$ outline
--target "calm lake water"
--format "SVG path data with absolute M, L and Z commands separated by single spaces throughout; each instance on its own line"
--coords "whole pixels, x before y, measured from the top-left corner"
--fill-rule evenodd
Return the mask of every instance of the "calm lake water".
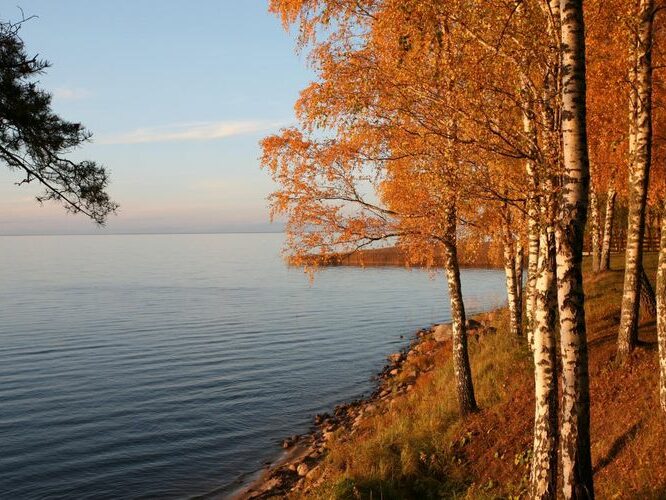
M 280 454 L 279 439 L 308 430 L 313 414 L 332 409 L 333 405 L 371 391 L 371 376 L 381 368 L 388 354 L 401 348 L 417 328 L 450 319 L 443 277 L 432 280 L 426 272 L 391 268 L 332 268 L 320 272 L 312 285 L 302 271 L 285 267 L 279 255 L 282 234 L 196 235 L 0 237 L 0 498 L 186 498 L 207 493 L 223 497 L 239 474 L 255 471 Z M 489 270 L 464 270 L 463 285 L 468 311 L 474 313 L 500 305 L 504 299 L 503 273 Z

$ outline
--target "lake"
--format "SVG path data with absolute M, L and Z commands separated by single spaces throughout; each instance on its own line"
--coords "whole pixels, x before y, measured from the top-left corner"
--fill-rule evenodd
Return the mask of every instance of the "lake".
M 335 404 L 372 392 L 371 377 L 384 365 L 386 356 L 404 346 L 418 328 L 450 320 L 445 278 L 422 271 L 397 268 L 328 268 L 318 273 L 312 283 L 301 270 L 286 267 L 280 255 L 281 234 L 221 234 L 217 235 L 133 235 L 0 237 L 0 498 L 187 498 L 197 495 L 225 496 L 242 474 L 250 474 L 281 454 L 280 439 L 307 431 L 315 413 L 331 410 Z M 494 270 L 464 270 L 461 277 L 469 314 L 500 306 L 505 301 L 504 274 Z

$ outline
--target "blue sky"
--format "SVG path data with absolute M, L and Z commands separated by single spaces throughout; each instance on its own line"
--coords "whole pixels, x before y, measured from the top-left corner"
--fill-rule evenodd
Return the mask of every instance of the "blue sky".
M 16 186 L 17 174 L 4 169 L 0 170 L 0 234 L 167 232 L 205 232 L 247 230 L 269 230 L 266 197 L 273 187 L 266 173 L 258 168 L 260 138 L 294 122 L 293 105 L 299 91 L 312 77 L 303 55 L 294 52 L 294 35 L 285 32 L 277 19 L 267 12 L 267 0 L 124 0 L 102 1 L 78 0 L 0 0 L 2 19 L 19 19 L 18 5 L 28 15 L 39 16 L 26 24 L 21 32 L 29 52 L 47 59 L 53 65 L 40 79 L 43 87 L 54 93 L 54 108 L 66 119 L 83 122 L 94 134 L 94 140 L 72 155 L 76 159 L 91 158 L 110 168 L 112 178 L 111 195 L 121 206 L 118 216 L 112 216 L 106 229 L 100 230 L 82 216 L 67 215 L 57 204 L 38 205 L 34 200 L 38 186 Z

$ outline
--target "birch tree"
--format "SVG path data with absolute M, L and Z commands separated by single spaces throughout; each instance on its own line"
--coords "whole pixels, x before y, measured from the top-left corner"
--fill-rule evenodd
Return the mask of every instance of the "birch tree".
M 629 192 L 629 207 L 624 281 L 621 316 L 618 338 L 618 355 L 625 359 L 638 342 L 638 328 L 642 263 L 646 205 L 652 150 L 652 59 L 654 0 L 640 0 L 636 17 L 634 40 L 635 46 L 635 60 L 631 69 L 633 89 L 630 105 L 631 123 L 630 135 Z
M 581 268 L 583 240 L 588 207 L 589 167 L 586 126 L 585 47 L 583 12 L 582 0 L 561 0 L 562 101 L 563 186 L 555 235 L 556 239 L 557 283 L 559 310 L 562 368 L 561 442 L 563 497 L 569 499 L 594 498 L 589 423 L 589 388 L 588 363 L 582 272 Z
M 656 289 L 657 307 L 657 328 L 660 378 L 659 379 L 659 397 L 661 410 L 666 416 L 666 203 L 663 203 L 661 213 L 661 232 Z
M 299 18 L 306 25 L 300 31 L 307 33 L 311 24 L 321 22 L 321 16 L 338 16 L 338 30 L 326 44 L 315 45 L 312 54 L 319 68 L 320 80 L 304 91 L 297 106 L 305 136 L 298 130 L 287 130 L 263 142 L 264 162 L 281 188 L 273 194 L 273 213 L 287 213 L 290 251 L 306 260 L 313 251 L 321 258 L 336 252 L 352 251 L 374 241 L 393 237 L 406 250 L 410 259 L 428 262 L 438 246 L 443 249 L 451 309 L 453 358 L 457 394 L 461 415 L 467 415 L 477 409 L 469 363 L 464 309 L 457 252 L 457 204 L 453 196 L 443 196 L 447 185 L 456 180 L 456 162 L 447 155 L 436 160 L 437 152 L 450 144 L 450 139 L 424 139 L 419 121 L 411 113 L 395 113 L 401 103 L 396 103 L 390 83 L 399 81 L 408 73 L 396 66 L 395 61 L 409 59 L 411 50 L 416 51 L 416 41 L 406 47 L 401 28 L 386 24 L 385 29 L 396 31 L 380 38 L 369 31 L 364 38 L 356 29 L 351 36 L 355 39 L 353 49 L 348 42 L 345 24 L 358 6 L 352 1 L 348 10 L 338 10 L 342 4 L 332 3 L 331 7 L 312 4 L 306 7 L 323 7 L 322 11 L 291 11 L 306 4 L 274 3 L 289 22 Z M 378 201 L 370 202 L 362 195 L 364 183 L 372 192 Z M 391 19 L 379 10 L 372 13 L 372 19 Z M 321 140 L 314 137 L 333 131 L 335 139 Z M 441 135 L 451 137 L 450 120 L 443 120 L 448 130 Z M 363 22 L 364 10 L 355 20 Z
M 600 258 L 599 269 L 600 272 L 610 270 L 611 244 L 613 236 L 613 221 L 614 217 L 616 193 L 615 189 L 612 185 L 607 191 L 606 205 L 604 218 L 603 235 Z
M 554 199 L 551 193 L 542 206 L 541 234 L 540 235 L 538 268 L 535 289 L 535 306 L 533 340 L 535 391 L 535 407 L 533 449 L 533 456 L 530 479 L 530 494 L 533 499 L 553 499 L 557 497 L 558 468 L 558 389 L 557 346 L 555 330 L 557 315 L 556 258 L 553 225 Z

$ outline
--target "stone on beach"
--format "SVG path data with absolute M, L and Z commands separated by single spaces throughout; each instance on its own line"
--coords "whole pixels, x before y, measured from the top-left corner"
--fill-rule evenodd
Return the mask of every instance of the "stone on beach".
M 439 324 L 434 328 L 433 333 L 433 337 L 435 341 L 439 342 L 443 342 L 451 339 L 452 335 L 452 326 L 449 324 Z
M 282 443 L 282 447 L 285 449 L 292 447 L 299 439 L 299 435 L 294 435 L 289 438 L 284 439 Z
M 395 353 L 388 356 L 388 359 L 391 363 L 396 364 L 400 362 L 402 358 L 402 354 L 400 353 Z

